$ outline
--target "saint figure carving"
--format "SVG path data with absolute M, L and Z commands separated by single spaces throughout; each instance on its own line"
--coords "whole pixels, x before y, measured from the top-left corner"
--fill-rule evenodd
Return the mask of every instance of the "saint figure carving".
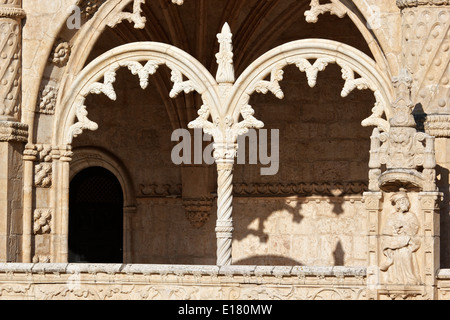
M 387 282 L 394 284 L 420 284 L 420 279 L 418 263 L 415 253 L 420 247 L 420 241 L 417 235 L 419 228 L 418 220 L 415 214 L 410 211 L 410 202 L 405 190 L 401 190 L 390 198 L 395 210 L 389 215 L 383 230 L 382 250 L 385 257 L 385 261 L 380 267 L 381 271 L 387 272 Z

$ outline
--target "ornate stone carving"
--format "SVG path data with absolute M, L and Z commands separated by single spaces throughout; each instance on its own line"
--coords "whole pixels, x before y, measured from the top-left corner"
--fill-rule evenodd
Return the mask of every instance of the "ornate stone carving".
M 54 86 L 47 84 L 40 94 L 39 111 L 41 113 L 45 114 L 49 114 L 51 115 L 55 113 L 55 109 L 57 96 L 57 90 Z
M 141 184 L 139 189 L 140 193 L 139 196 L 142 197 L 180 197 L 181 195 L 181 185 L 177 185 L 175 186 L 167 184 L 165 185 L 150 184 L 148 185 Z
M 308 83 L 311 88 L 314 88 L 316 85 L 319 71 L 324 71 L 328 64 L 334 62 L 334 60 L 330 58 L 320 58 L 315 61 L 312 65 L 307 59 L 301 58 L 300 59 L 295 61 L 296 66 L 298 67 L 301 72 L 305 72 L 307 76 L 308 80 Z
M 79 7 L 83 19 L 86 21 L 92 18 L 99 9 L 106 1 L 107 0 L 78 0 L 75 5 Z
M 220 34 L 217 35 L 218 41 L 220 45 L 219 53 L 216 54 L 218 69 L 216 77 L 216 81 L 220 84 L 220 83 L 224 83 L 233 84 L 235 81 L 235 76 L 233 60 L 234 54 L 233 55 L 232 34 L 229 26 L 226 22 Z
M 428 6 L 442 6 L 449 5 L 450 1 L 448 0 L 396 0 L 396 3 L 398 7 L 402 9 L 407 7 Z
M 193 227 L 198 229 L 202 227 L 208 220 L 210 216 L 213 205 L 213 198 L 208 198 L 210 199 L 204 198 L 206 199 L 193 199 L 183 200 L 183 206 L 185 210 L 185 214 L 187 219 Z
M 305 12 L 306 21 L 309 23 L 316 23 L 318 20 L 318 16 L 325 13 L 329 12 L 331 14 L 338 16 L 339 18 L 343 18 L 346 14 L 347 13 L 343 8 L 338 5 L 336 5 L 335 1 L 331 0 L 331 3 L 325 4 L 320 4 L 319 0 L 312 0 L 310 4 L 311 9 L 306 11 Z
M 52 215 L 52 210 L 50 209 L 36 209 L 34 212 L 34 223 L 33 228 L 34 234 L 46 234 L 50 233 L 51 230 L 50 223 Z
M 82 106 L 78 107 L 76 112 L 76 116 L 78 120 L 78 122 L 71 126 L 68 133 L 67 137 L 67 141 L 70 143 L 72 142 L 73 138 L 78 136 L 82 134 L 84 130 L 89 130 L 94 131 L 98 129 L 98 125 L 94 122 L 90 120 L 87 118 L 88 114 L 87 109 L 86 111 L 86 106 L 82 105 Z
M 265 125 L 254 117 L 254 110 L 249 103 L 251 95 L 256 92 L 266 93 L 270 91 L 279 98 L 285 97 L 279 84 L 283 77 L 283 68 L 290 64 L 296 64 L 299 69 L 304 71 L 311 86 L 315 84 L 319 71 L 324 70 L 327 64 L 334 62 L 342 67 L 345 80 L 345 94 L 349 94 L 352 90 L 367 88 L 374 90 L 377 101 L 370 124 L 376 123 L 382 131 L 386 131 L 390 123 L 381 116 L 390 117 L 390 107 L 386 102 L 390 96 L 383 76 L 373 60 L 348 46 L 328 40 L 300 41 L 285 44 L 267 53 L 248 68 L 239 79 L 231 83 L 234 74 L 232 56 L 232 35 L 226 24 L 218 36 L 220 48 L 217 58 L 220 68 L 216 79 L 195 59 L 182 50 L 160 43 L 136 43 L 125 45 L 113 52 L 107 52 L 98 58 L 81 72 L 78 80 L 74 82 L 76 87 L 68 97 L 71 111 L 79 121 L 71 126 L 64 126 L 66 137 L 64 143 L 70 144 L 73 138 L 87 129 L 97 130 L 98 126 L 87 118 L 85 99 L 88 94 L 104 94 L 114 101 L 116 97 L 114 86 L 116 70 L 124 65 L 140 77 L 141 87 L 148 86 L 148 76 L 154 73 L 159 65 L 164 64 L 171 70 L 171 80 L 174 84 L 169 96 L 174 98 L 183 93 L 198 92 L 201 96 L 203 104 L 198 113 L 199 117 L 187 126 L 192 129 L 200 128 L 214 137 L 214 157 L 216 161 L 218 174 L 218 195 L 217 210 L 218 216 L 216 230 L 218 249 L 217 260 L 219 265 L 231 265 L 231 250 L 233 223 L 231 215 L 233 195 L 233 171 L 237 147 L 237 137 L 248 132 L 250 128 L 261 128 Z M 134 55 L 136 49 L 142 54 L 138 60 Z M 91 73 L 88 81 L 83 80 L 81 76 Z M 148 59 L 142 58 L 144 50 L 148 52 Z M 313 47 L 314 55 L 305 51 Z M 349 54 L 344 53 L 343 47 L 348 48 Z M 316 61 L 306 64 L 307 59 Z M 103 83 L 97 81 L 104 77 Z
M 45 255 L 35 255 L 32 260 L 33 263 L 50 263 L 51 260 L 49 256 Z
M 40 144 L 36 144 L 33 149 L 36 150 L 36 159 L 35 170 L 34 183 L 36 187 L 47 188 L 51 187 L 52 181 L 52 148 L 50 145 Z
M 122 12 L 115 16 L 112 21 L 108 23 L 109 27 L 113 28 L 119 24 L 124 20 L 126 20 L 130 22 L 130 23 L 134 23 L 134 28 L 137 29 L 143 29 L 145 26 L 147 19 L 143 16 L 142 15 L 142 11 L 141 7 L 145 2 L 145 0 L 134 0 L 133 5 L 133 12 Z
M 16 122 L 12 122 L 0 121 L 0 141 L 12 141 L 27 142 L 28 140 L 28 125 L 21 123 Z
M 100 94 L 102 93 L 112 100 L 115 101 L 117 97 L 113 85 L 116 80 L 116 70 L 117 70 L 119 66 L 115 65 L 114 64 L 104 75 L 104 82 L 102 83 L 96 82 L 89 85 L 86 91 L 82 92 L 82 96 L 86 97 L 89 94 Z
M 133 75 L 138 75 L 140 81 L 140 85 L 142 89 L 146 89 L 149 83 L 149 79 L 150 75 L 154 75 L 159 67 L 162 63 L 163 62 L 152 61 L 148 61 L 143 67 L 139 62 L 133 61 L 127 61 L 129 62 L 125 62 L 119 63 L 121 67 L 126 67 L 130 70 Z
M 375 128 L 372 137 L 371 155 L 369 164 L 370 168 L 369 176 L 371 181 L 370 185 L 373 191 L 378 191 L 375 181 L 379 179 L 379 185 L 387 190 L 392 187 L 397 189 L 400 187 L 410 187 L 417 188 L 427 191 L 436 191 L 435 180 L 435 168 L 436 164 L 434 146 L 434 137 L 430 136 L 415 129 L 415 121 L 412 115 L 412 105 L 410 97 L 410 92 L 411 80 L 405 69 L 399 77 L 394 78 L 393 82 L 397 92 L 397 97 L 394 104 L 395 114 L 390 120 L 391 127 L 389 131 L 381 133 Z M 381 165 L 386 165 L 387 171 L 381 174 Z
M 283 80 L 284 70 L 283 72 L 284 63 L 280 63 L 272 69 L 270 77 L 270 81 L 260 80 L 255 86 L 255 91 L 259 93 L 266 94 L 270 91 L 271 93 L 279 99 L 283 99 L 285 97 L 283 92 L 280 86 L 279 82 Z
M 71 51 L 71 44 L 65 41 L 61 40 L 55 44 L 51 58 L 51 60 L 55 65 L 60 66 L 60 67 L 65 66 L 69 59 Z
M 347 183 L 314 183 L 310 184 L 306 183 L 299 183 L 285 184 L 281 183 L 271 184 L 248 184 L 244 183 L 240 184 L 235 184 L 233 189 L 236 196 L 320 196 L 335 197 L 349 195 L 361 195 L 368 190 L 366 182 L 351 182 Z
M 427 114 L 436 114 L 449 113 L 448 96 L 448 88 L 450 76 L 448 65 L 450 46 L 448 39 L 448 31 L 450 24 L 450 13 L 447 7 L 441 6 L 427 7 L 420 7 L 414 8 L 404 8 L 402 12 L 403 22 L 403 33 L 402 50 L 405 66 L 411 74 L 412 81 L 411 92 L 411 98 L 415 105 L 419 107 Z M 448 5 L 448 1 L 435 1 L 436 4 Z M 434 1 L 413 1 L 430 4 Z
M 437 138 L 446 138 L 450 137 L 450 115 L 427 115 L 425 120 L 423 124 L 424 126 L 424 130 L 428 135 L 433 136 Z
M 390 198 L 395 210 L 387 217 L 387 221 L 383 229 L 381 249 L 385 257 L 385 262 L 380 266 L 380 270 L 387 273 L 387 283 L 391 284 L 416 285 L 421 283 L 419 266 L 415 254 L 422 244 L 418 236 L 419 224 L 418 219 L 414 213 L 410 212 L 410 203 L 406 191 L 402 190 L 394 195 Z
M 34 182 L 36 187 L 47 188 L 51 187 L 52 181 L 52 163 L 49 163 L 45 162 L 43 163 L 39 163 L 35 165 L 35 177 Z
M 21 33 L 20 20 L 6 19 L 0 19 L 0 38 L 4 39 L 0 47 L 0 59 L 3 61 L 0 67 L 0 71 L 2 75 L 0 82 L 0 116 L 7 120 L 18 119 L 20 108 L 20 101 L 19 97 L 21 85 Z
M 237 144 L 219 143 L 214 143 L 214 157 L 216 161 L 218 174 L 218 180 L 217 221 L 216 225 L 217 249 L 217 265 L 231 265 L 232 261 L 232 236 L 234 229 L 232 215 L 233 187 L 232 181 L 233 179 L 233 167 L 237 152 Z

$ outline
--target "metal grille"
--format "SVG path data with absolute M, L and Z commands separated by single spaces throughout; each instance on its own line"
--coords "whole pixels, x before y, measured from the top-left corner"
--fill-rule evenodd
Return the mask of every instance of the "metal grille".
M 105 169 L 101 168 L 89 168 L 78 175 L 74 180 L 72 186 L 72 190 L 75 194 L 73 200 L 79 203 L 118 203 L 123 201 L 123 194 L 120 185 L 114 175 Z

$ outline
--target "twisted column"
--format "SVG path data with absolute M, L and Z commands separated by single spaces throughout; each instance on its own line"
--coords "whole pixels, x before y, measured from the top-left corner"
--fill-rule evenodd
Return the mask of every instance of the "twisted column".
M 233 227 L 232 212 L 233 188 L 233 173 L 234 161 L 237 151 L 237 144 L 227 144 L 220 143 L 214 145 L 215 150 L 214 155 L 216 161 L 218 173 L 218 184 L 217 221 L 216 225 L 217 249 L 217 266 L 232 265 L 232 237 L 234 229 Z

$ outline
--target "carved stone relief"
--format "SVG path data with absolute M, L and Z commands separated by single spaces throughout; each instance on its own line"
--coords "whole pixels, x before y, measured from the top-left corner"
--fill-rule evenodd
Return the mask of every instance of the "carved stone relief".
M 35 145 L 35 150 L 37 151 L 37 155 L 36 159 L 35 168 L 34 184 L 36 187 L 47 188 L 51 187 L 52 183 L 52 154 L 51 156 L 52 148 L 50 145 L 40 144 Z
M 331 2 L 324 4 L 320 4 L 320 0 L 312 0 L 310 4 L 310 9 L 305 12 L 306 21 L 310 23 L 316 23 L 318 20 L 318 16 L 320 15 L 328 12 L 337 16 L 342 19 L 346 14 L 346 10 L 342 9 L 343 8 L 337 5 L 336 5 L 335 1 L 331 0 Z
M 46 234 L 50 233 L 51 230 L 50 223 L 52 216 L 52 210 L 50 209 L 36 209 L 34 212 L 34 227 L 33 225 L 34 234 Z
M 61 67 L 66 65 L 69 59 L 71 51 L 71 45 L 67 41 L 61 40 L 57 42 L 56 43 L 53 49 L 53 54 L 50 58 L 52 62 L 56 65 Z
M 3 62 L 0 69 L 2 76 L 0 90 L 0 116 L 12 119 L 17 119 L 20 109 L 20 99 L 19 99 L 21 79 L 21 63 L 20 59 L 21 55 L 21 33 L 20 20 L 6 19 L 0 19 L 0 37 L 4 40 L 0 49 L 0 58 Z
M 45 114 L 49 114 L 51 115 L 55 113 L 55 109 L 57 97 L 57 88 L 49 84 L 48 83 L 40 93 L 39 102 L 39 112 Z
M 382 236 L 381 249 L 385 259 L 380 266 L 380 270 L 386 273 L 386 282 L 390 284 L 417 285 L 421 283 L 419 264 L 416 255 L 417 250 L 421 247 L 421 241 L 418 236 L 418 232 L 420 227 L 416 214 L 410 211 L 411 205 L 406 191 L 402 190 L 391 197 L 392 204 L 394 208 L 393 212 L 388 213 L 386 223 L 382 231 Z
M 413 81 L 411 86 L 412 94 L 412 101 L 422 109 L 426 114 L 449 113 L 448 96 L 449 89 L 448 88 L 450 76 L 449 71 L 448 64 L 450 45 L 448 38 L 448 32 L 450 24 L 450 13 L 446 7 L 435 6 L 437 7 L 423 7 L 407 9 L 403 9 L 403 25 L 404 33 L 402 46 L 405 65 L 410 73 Z M 448 1 L 435 1 L 436 4 L 448 4 Z M 429 3 L 433 1 L 423 1 Z

